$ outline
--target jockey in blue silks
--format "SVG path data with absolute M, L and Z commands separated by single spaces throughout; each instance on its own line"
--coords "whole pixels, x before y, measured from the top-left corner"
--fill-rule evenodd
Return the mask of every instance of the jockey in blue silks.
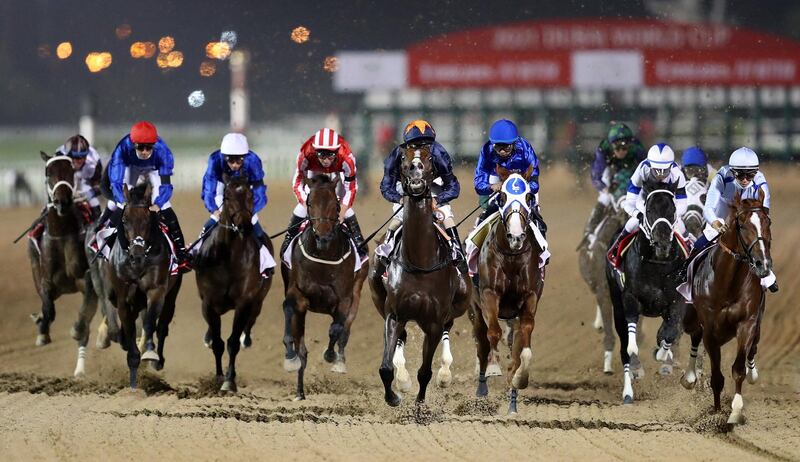
M 507 169 L 511 173 L 524 174 L 532 165 L 532 173 L 528 181 L 530 192 L 534 194 L 536 199 L 535 207 L 532 207 L 530 216 L 534 220 L 544 236 L 547 229 L 538 209 L 539 173 L 539 162 L 533 147 L 525 138 L 519 135 L 517 127 L 511 120 L 502 119 L 495 122 L 490 129 L 489 139 L 481 149 L 474 176 L 474 188 L 479 197 L 479 203 L 484 209 L 478 219 L 478 223 L 482 223 L 486 218 L 498 210 L 498 206 L 495 201 L 489 201 L 490 197 L 501 188 L 502 182 L 497 172 L 497 166 Z
M 770 192 L 765 176 L 759 169 L 759 160 L 757 155 L 751 148 L 741 147 L 734 151 L 729 158 L 729 165 L 722 167 L 713 178 L 709 187 L 703 211 L 707 224 L 706 228 L 694 246 L 692 258 L 703 249 L 708 246 L 709 242 L 727 230 L 726 220 L 729 213 L 729 207 L 738 192 L 742 199 L 758 199 L 760 190 L 764 191 L 764 200 L 761 206 L 769 212 L 770 206 Z M 778 287 L 775 275 L 771 270 L 769 275 L 761 279 L 762 286 L 773 292 L 778 292 Z
M 457 256 L 454 261 L 463 275 L 467 273 L 462 244 L 456 227 L 453 213 L 449 202 L 457 198 L 460 193 L 460 185 L 453 172 L 451 157 L 445 148 L 439 143 L 435 141 L 436 134 L 432 126 L 426 120 L 414 120 L 405 127 L 403 134 L 404 143 L 394 148 L 384 162 L 384 174 L 380 187 L 383 197 L 394 205 L 392 210 L 396 211 L 402 203 L 402 187 L 400 182 L 401 148 L 417 149 L 429 145 L 434 170 L 435 180 L 431 188 L 434 209 L 438 218 L 442 221 Z M 402 223 L 402 214 L 397 214 L 391 221 L 388 227 L 385 243 L 393 242 L 394 233 Z M 379 264 L 385 266 L 386 258 L 378 258 Z M 376 274 L 382 274 L 383 269 L 377 269 Z
M 250 150 L 246 136 L 239 133 L 229 133 L 224 136 L 220 148 L 209 156 L 207 169 L 203 177 L 201 197 L 207 210 L 212 214 L 204 226 L 203 234 L 219 220 L 223 204 L 223 194 L 225 186 L 223 182 L 223 174 L 232 177 L 246 176 L 253 193 L 253 216 L 251 221 L 255 235 L 263 245 L 267 247 L 267 238 L 259 222 L 257 214 L 267 203 L 268 199 L 266 194 L 267 188 L 264 182 L 264 173 L 261 160 L 257 154 Z
M 107 210 L 111 212 L 111 223 L 115 228 L 119 228 L 125 200 L 123 186 L 134 187 L 142 181 L 150 183 L 153 193 L 151 211 L 159 212 L 161 221 L 168 229 L 169 236 L 175 246 L 179 268 L 183 271 L 188 270 L 188 258 L 186 254 L 183 234 L 177 217 L 170 202 L 173 192 L 171 181 L 174 164 L 173 154 L 165 142 L 158 136 L 156 128 L 151 122 L 141 121 L 133 125 L 129 134 L 122 138 L 117 145 L 111 157 L 108 173 L 113 200 L 108 201 Z M 108 246 L 113 242 L 108 241 Z

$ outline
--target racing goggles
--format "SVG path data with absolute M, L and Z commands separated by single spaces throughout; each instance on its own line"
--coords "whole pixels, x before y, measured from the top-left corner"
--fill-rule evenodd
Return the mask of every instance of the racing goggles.
M 319 149 L 320 150 L 316 150 L 316 154 L 319 159 L 330 159 L 336 156 L 336 151 Z
M 242 164 L 244 160 L 244 156 L 232 155 L 226 155 L 225 158 L 226 163 L 231 164 Z
M 136 143 L 135 146 L 135 150 L 142 152 L 147 151 L 152 151 L 154 147 L 154 144 L 150 143 Z
M 612 149 L 615 151 L 627 151 L 630 146 L 630 140 L 626 139 L 621 139 L 614 141 L 612 144 Z
M 503 155 L 509 155 L 513 150 L 514 145 L 511 143 L 494 143 L 494 149 L 498 154 Z
M 758 169 L 732 169 L 732 172 L 736 179 L 741 180 L 753 180 L 757 173 L 758 173 Z
M 654 178 L 660 181 L 665 179 L 669 176 L 671 168 L 670 167 L 666 167 L 664 168 L 651 168 L 651 173 Z

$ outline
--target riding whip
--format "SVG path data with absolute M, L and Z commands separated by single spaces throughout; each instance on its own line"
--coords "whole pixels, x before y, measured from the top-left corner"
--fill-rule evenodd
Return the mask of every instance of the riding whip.
M 480 204 L 475 208 L 461 220 L 454 227 L 458 227 L 479 209 L 482 208 Z M 495 192 L 491 195 L 490 195 L 488 201 L 487 199 L 487 203 L 493 199 L 498 193 L 499 192 Z
M 289 231 L 291 229 L 301 225 L 306 221 L 304 220 L 303 220 L 294 225 L 290 226 L 279 232 L 269 236 L 270 239 L 273 239 L 282 235 Z
M 359 250 L 375 237 L 376 234 L 385 226 L 402 210 L 404 206 L 402 204 L 383 224 L 366 238 L 365 238 L 363 243 L 356 249 Z
M 187 253 L 206 237 L 211 231 L 213 229 L 214 229 L 219 222 L 218 221 L 214 221 L 212 225 L 210 226 L 188 247 L 185 250 Z
M 40 223 L 41 223 L 46 216 L 46 209 L 33 223 L 16 238 L 13 242 L 15 244 Z

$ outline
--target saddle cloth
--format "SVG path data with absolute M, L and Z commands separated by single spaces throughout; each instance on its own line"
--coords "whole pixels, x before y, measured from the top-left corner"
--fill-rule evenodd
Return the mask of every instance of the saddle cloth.
M 282 262 L 288 269 L 292 268 L 291 262 L 292 260 L 292 255 L 294 244 L 302 235 L 309 222 L 307 221 L 301 225 L 300 231 L 291 241 L 287 249 L 281 257 Z M 352 239 L 348 238 L 351 247 L 350 251 L 355 255 L 354 262 L 355 260 L 353 272 L 358 272 L 361 268 L 363 264 L 362 260 L 358 258 L 358 254 L 355 243 Z
M 259 250 L 259 270 L 261 274 L 265 278 L 269 276 L 266 272 L 267 270 L 275 267 L 276 263 L 272 255 L 264 245 L 260 245 Z M 200 250 L 203 244 L 205 238 L 200 238 L 199 242 L 191 249 L 190 254 L 192 258 L 196 257 Z
M 633 232 L 621 240 L 621 241 L 616 249 L 612 247 L 607 254 L 607 259 L 615 268 L 619 268 L 621 264 L 623 256 L 634 242 L 634 237 L 641 231 L 638 229 Z M 678 232 L 674 231 L 673 233 L 685 258 L 688 258 L 690 251 L 690 247 L 687 242 Z

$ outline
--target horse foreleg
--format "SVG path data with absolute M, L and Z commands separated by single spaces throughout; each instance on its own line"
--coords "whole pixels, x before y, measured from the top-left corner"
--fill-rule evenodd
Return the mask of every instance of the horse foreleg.
M 714 409 L 718 412 L 721 408 L 720 399 L 722 390 L 724 386 L 724 377 L 721 371 L 721 358 L 720 345 L 717 345 L 716 341 L 706 332 L 704 336 L 703 342 L 710 359 L 711 367 L 711 379 L 710 381 L 714 396 Z
M 672 349 L 673 345 L 679 334 L 679 329 L 678 324 L 683 313 L 681 309 L 682 304 L 677 304 L 678 306 L 673 305 L 662 317 L 662 323 L 657 334 L 657 346 L 654 351 L 654 358 L 661 363 L 658 373 L 661 375 L 671 375 L 673 371 L 674 356 Z
M 407 332 L 403 326 L 398 326 L 399 331 L 395 351 L 392 357 L 392 363 L 394 367 L 394 377 L 397 381 L 397 388 L 402 392 L 407 392 L 411 390 L 412 384 L 411 378 L 406 366 L 406 360 L 404 354 L 404 349 L 407 338 Z
M 395 407 L 399 405 L 401 400 L 399 396 L 391 389 L 392 384 L 394 368 L 392 360 L 396 349 L 398 345 L 398 336 L 400 328 L 399 324 L 394 314 L 390 311 L 385 318 L 384 329 L 384 352 L 379 370 L 379 374 L 383 383 L 385 391 L 385 402 L 389 405 Z
M 305 400 L 304 387 L 304 374 L 307 363 L 308 352 L 304 341 L 304 337 L 306 310 L 305 306 L 298 306 L 292 319 L 292 332 L 295 349 L 300 360 L 300 367 L 297 372 L 297 383 L 295 400 Z
M 89 327 L 97 310 L 97 297 L 91 284 L 91 280 L 88 270 L 85 277 L 86 282 L 83 295 L 83 302 L 79 314 L 79 320 L 76 325 L 83 325 L 83 334 L 78 340 L 79 347 L 78 350 L 78 356 L 74 376 L 77 378 L 85 375 L 85 364 L 87 349 L 86 349 L 89 339 Z
M 500 358 L 498 345 L 502 336 L 502 330 L 500 326 L 498 318 L 499 312 L 499 296 L 494 290 L 484 288 L 481 293 L 481 314 L 487 327 L 487 336 L 490 346 L 490 356 Z M 490 373 L 489 375 L 495 375 Z
M 535 294 L 531 294 L 525 301 L 525 308 L 520 316 L 518 331 L 514 337 L 514 345 L 512 351 L 512 365 L 510 385 L 512 389 L 523 389 L 527 388 L 529 379 L 530 367 L 532 362 L 531 335 L 535 325 L 534 319 L 537 308 L 538 299 Z
M 358 307 L 357 306 L 357 299 L 353 299 L 349 307 L 343 330 L 337 342 L 338 348 L 337 359 L 331 369 L 333 372 L 342 373 L 347 373 L 345 350 L 349 339 L 352 324 L 355 319 Z
M 691 340 L 690 355 L 686 371 L 685 372 L 680 381 L 682 386 L 687 389 L 693 389 L 700 375 L 697 366 L 699 349 L 702 338 L 702 329 L 700 328 L 690 334 Z
M 129 368 L 129 381 L 131 389 L 135 389 L 137 384 L 137 373 L 141 358 L 139 350 L 136 344 L 136 323 L 137 313 L 133 312 L 128 306 L 127 302 L 123 297 L 119 297 L 118 304 L 118 312 L 127 349 L 127 364 Z
M 757 335 L 757 321 L 748 321 L 738 326 L 737 333 L 737 353 L 736 358 L 732 366 L 732 374 L 735 384 L 735 394 L 732 403 L 732 411 L 728 419 L 727 423 L 731 425 L 739 425 L 745 423 L 745 418 L 743 412 L 742 384 L 747 374 L 747 368 L 745 363 Z
M 329 343 L 327 348 L 323 354 L 323 359 L 329 363 L 333 363 L 336 361 L 337 357 L 335 349 L 336 342 L 338 341 L 344 330 L 344 324 L 346 320 L 343 303 L 340 302 L 332 317 L 333 317 L 329 330 Z M 349 304 L 347 306 L 349 309 Z
M 623 368 L 623 385 L 622 398 L 624 404 L 632 404 L 634 401 L 634 394 L 632 386 L 633 376 L 630 365 L 631 359 L 628 350 L 628 344 L 629 340 L 628 331 L 628 325 L 626 320 L 621 298 L 616 285 L 610 288 L 613 305 L 614 324 L 620 343 L 620 357 Z
M 285 372 L 295 372 L 301 367 L 300 361 L 294 347 L 294 340 L 292 334 L 292 325 L 296 301 L 293 297 L 288 297 L 288 295 L 283 304 L 283 311 L 285 320 L 283 342 L 286 350 L 283 365 Z
M 225 376 L 225 380 L 221 387 L 221 391 L 237 393 L 235 361 L 241 346 L 240 338 L 251 316 L 253 308 L 249 303 L 248 305 L 236 307 L 231 333 L 227 341 L 227 347 L 229 358 L 229 362 L 228 369 Z
M 425 332 L 425 337 L 423 347 L 423 353 L 422 364 L 418 370 L 417 377 L 419 385 L 419 390 L 416 401 L 422 404 L 425 400 L 427 387 L 432 377 L 432 364 L 434 355 L 439 342 L 441 330 L 436 328 L 436 326 L 431 326 L 430 332 Z
M 217 385 L 222 385 L 223 379 L 222 358 L 225 348 L 225 344 L 221 337 L 221 321 L 219 313 L 216 312 L 207 300 L 202 300 L 202 314 L 207 324 L 209 335 L 211 342 L 211 347 L 215 361 L 215 375 Z
M 758 344 L 760 340 L 760 327 L 761 317 L 760 315 L 756 323 L 754 335 L 751 345 L 748 350 L 747 361 L 747 372 L 746 377 L 749 383 L 754 384 L 758 379 L 758 371 L 756 367 L 755 358 L 757 351 Z
M 158 320 L 161 315 L 164 305 L 165 289 L 159 286 L 158 288 L 149 290 L 147 294 L 147 306 L 143 322 L 143 330 L 144 350 L 141 359 L 149 362 L 153 369 L 158 369 L 157 365 L 160 361 L 160 357 L 156 350 L 156 346 L 153 338 Z
M 437 375 L 436 383 L 441 388 L 448 388 L 452 381 L 452 374 L 450 370 L 450 367 L 453 361 L 452 353 L 450 349 L 449 330 L 453 326 L 451 321 L 447 327 L 446 325 L 441 337 L 442 348 L 441 361 L 441 365 Z
M 37 324 L 39 333 L 35 343 L 36 346 L 43 346 L 51 343 L 51 338 L 49 332 L 50 325 L 55 319 L 56 312 L 55 311 L 54 297 L 51 291 L 43 287 L 40 292 L 40 296 L 42 303 L 40 315 L 32 315 L 33 320 Z
M 613 374 L 614 370 L 612 364 L 613 352 L 615 344 L 615 329 L 612 328 L 614 324 L 613 307 L 605 293 L 602 295 L 603 301 L 598 300 L 598 307 L 601 314 L 604 327 L 603 332 L 603 339 L 604 359 L 603 372 L 608 375 Z M 607 289 L 605 282 L 602 287 Z
M 485 398 L 488 394 L 488 386 L 486 373 L 490 351 L 490 346 L 487 334 L 487 327 L 483 319 L 482 315 L 477 315 L 472 317 L 473 329 L 473 334 L 476 342 L 477 350 L 477 357 L 479 369 L 477 390 L 476 391 L 476 396 Z
M 623 305 L 624 315 L 627 326 L 627 353 L 631 356 L 638 356 L 637 327 L 639 320 L 639 315 L 640 311 L 639 303 L 631 294 L 623 294 Z

